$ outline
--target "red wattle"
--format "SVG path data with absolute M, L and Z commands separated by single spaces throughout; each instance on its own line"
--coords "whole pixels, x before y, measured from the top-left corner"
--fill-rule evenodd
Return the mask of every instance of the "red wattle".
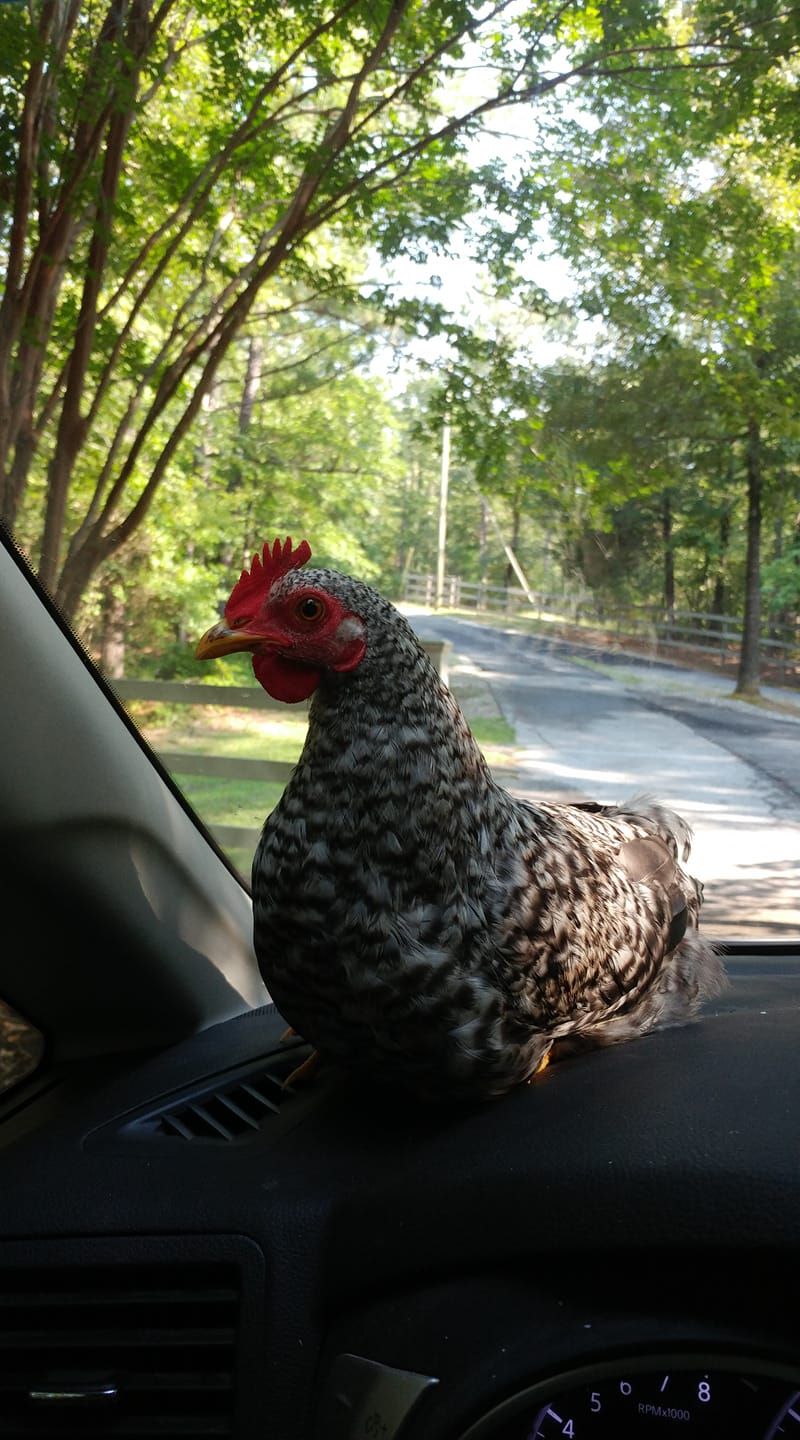
M 321 669 L 284 658 L 273 651 L 253 654 L 253 669 L 258 681 L 272 697 L 286 703 L 295 703 L 309 698 L 320 683 Z

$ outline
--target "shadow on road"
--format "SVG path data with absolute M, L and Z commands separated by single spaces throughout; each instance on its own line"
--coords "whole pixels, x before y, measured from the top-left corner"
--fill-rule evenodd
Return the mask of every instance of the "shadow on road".
M 796 936 L 800 911 L 800 868 L 792 859 L 740 865 L 741 872 L 750 869 L 755 873 L 735 878 L 710 881 L 706 885 L 702 917 L 703 929 L 709 937 L 750 939 L 767 937 Z

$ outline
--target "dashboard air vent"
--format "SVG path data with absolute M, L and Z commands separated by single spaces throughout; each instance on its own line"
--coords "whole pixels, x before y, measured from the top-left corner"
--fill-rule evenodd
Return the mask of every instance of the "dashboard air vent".
M 140 1137 L 156 1137 L 186 1141 L 235 1141 L 259 1131 L 270 1118 L 276 1116 L 294 1092 L 286 1086 L 286 1081 L 311 1053 L 310 1047 L 299 1043 L 263 1059 L 259 1065 L 226 1077 L 172 1099 L 170 1104 L 127 1123 L 124 1132 Z
M 153 1435 L 195 1440 L 233 1435 L 234 1371 L 239 1303 L 239 1271 L 235 1265 L 211 1263 L 179 1265 L 109 1265 L 0 1271 L 0 1437 L 4 1440 L 60 1440 L 63 1436 L 152 1440 Z

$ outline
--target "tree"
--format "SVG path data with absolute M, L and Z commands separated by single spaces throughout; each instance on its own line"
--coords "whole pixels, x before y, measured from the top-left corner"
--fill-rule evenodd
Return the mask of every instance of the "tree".
M 769 467 L 796 426 L 800 340 L 797 317 L 797 234 L 800 194 L 796 179 L 796 149 L 767 148 L 742 95 L 725 92 L 725 104 L 719 105 L 718 80 L 688 66 L 683 76 L 674 77 L 667 100 L 644 88 L 638 102 L 624 110 L 604 76 L 586 97 L 598 123 L 589 124 L 585 115 L 562 121 L 554 172 L 549 180 L 550 212 L 561 249 L 581 268 L 581 302 L 586 312 L 605 321 L 607 345 L 643 378 L 676 345 L 707 373 L 700 389 L 712 395 L 719 447 L 729 447 L 746 486 L 747 504 L 743 639 L 737 693 L 757 693 L 759 669 L 761 527 L 764 498 L 776 481 Z M 684 400 L 679 396 L 664 425 L 643 430 L 671 452 L 668 469 L 680 468 L 694 447 Z M 669 563 L 673 523 L 672 479 L 665 479 L 662 529 Z M 733 66 L 754 106 L 754 75 L 736 51 Z M 664 598 L 670 604 L 675 590 L 667 563 Z M 780 33 L 781 44 L 796 45 L 796 30 Z M 768 68 L 766 81 L 774 89 L 780 83 Z M 777 52 L 768 43 L 766 59 L 771 64 Z M 710 114 L 702 107 L 713 100 L 717 108 Z M 707 12 L 707 23 L 715 24 L 713 8 Z M 716 460 L 717 475 L 726 467 Z
M 241 337 L 227 357 L 195 427 L 193 447 L 186 446 L 176 458 L 170 481 L 155 497 L 149 523 L 139 528 L 119 557 L 112 557 L 85 592 L 81 613 L 85 635 L 108 665 L 110 627 L 119 664 L 123 642 L 128 652 L 128 664 L 146 672 L 155 664 L 161 677 L 195 673 L 188 642 L 268 535 L 307 532 L 317 562 L 354 570 L 368 578 L 378 576 L 385 535 L 384 492 L 396 486 L 401 468 L 396 437 L 398 423 L 380 380 L 357 369 L 366 344 L 335 316 L 298 316 L 289 334 L 273 332 L 262 350 L 262 334 Z
M 38 542 L 40 575 L 72 616 L 93 575 L 128 543 L 144 523 L 165 480 L 173 481 L 183 446 L 234 345 L 263 301 L 273 317 L 302 288 L 308 300 L 354 280 L 336 256 L 366 244 L 379 256 L 442 247 L 491 175 L 472 174 L 464 158 L 467 141 L 488 114 L 547 97 L 577 78 L 612 76 L 615 84 L 667 75 L 691 55 L 710 71 L 729 64 L 731 45 L 759 71 L 762 33 L 743 18 L 713 31 L 676 39 L 658 5 L 628 4 L 599 40 L 594 6 L 521 10 L 506 0 L 482 8 L 457 0 L 431 6 L 412 0 L 343 0 L 324 13 L 310 0 L 284 5 L 215 0 L 198 12 L 185 0 L 114 0 L 103 9 L 79 0 L 35 0 L 31 7 L 0 6 L 0 51 L 5 58 L 0 239 L 5 260 L 5 287 L 0 309 L 0 514 L 7 525 L 26 524 Z

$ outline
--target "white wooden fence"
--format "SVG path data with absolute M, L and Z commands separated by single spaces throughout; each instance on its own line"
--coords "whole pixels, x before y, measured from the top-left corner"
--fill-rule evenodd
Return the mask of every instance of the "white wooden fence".
M 652 605 L 613 610 L 599 607 L 590 592 L 577 593 L 526 591 L 514 586 L 502 587 L 463 581 L 457 576 L 445 576 L 443 604 L 448 608 L 517 615 L 522 611 L 544 629 L 556 634 L 566 628 L 585 630 L 584 644 L 624 649 L 626 641 L 653 654 L 678 650 L 713 660 L 714 664 L 732 668 L 738 663 L 742 637 L 741 617 L 690 611 L 675 611 L 671 615 Z M 762 628 L 761 647 L 763 672 L 779 684 L 800 685 L 800 637 L 796 629 L 767 622 Z M 409 602 L 435 606 L 436 575 L 412 573 L 407 578 L 404 598 Z

